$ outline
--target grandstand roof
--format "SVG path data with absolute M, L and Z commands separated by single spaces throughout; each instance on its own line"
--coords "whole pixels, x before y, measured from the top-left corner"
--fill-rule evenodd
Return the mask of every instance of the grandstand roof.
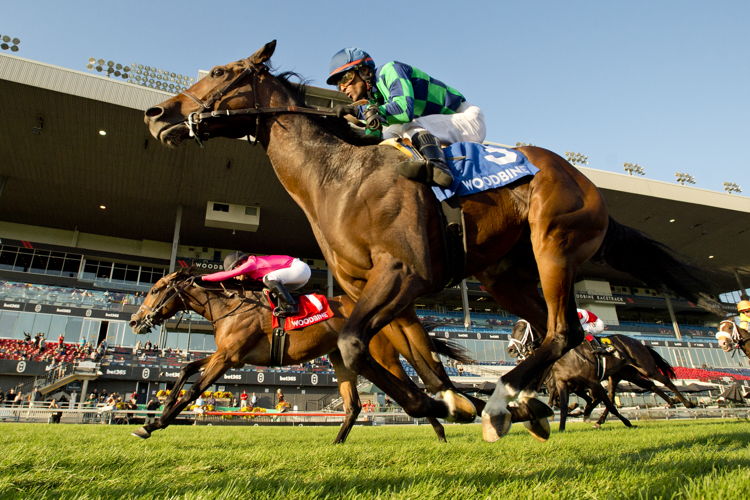
M 168 98 L 168 93 L 104 77 L 0 54 L 0 107 L 4 110 L 0 147 L 4 158 L 0 165 L 0 221 L 64 229 L 138 240 L 172 241 L 177 205 L 183 206 L 181 244 L 199 247 L 244 249 L 259 253 L 284 252 L 311 258 L 322 256 L 304 215 L 279 184 L 262 149 L 237 140 L 212 139 L 203 149 L 192 143 L 171 151 L 152 138 L 143 122 L 143 110 Z M 750 198 L 586 168 L 580 169 L 600 187 L 615 218 L 665 243 L 700 265 L 750 274 Z M 204 227 L 205 208 L 208 200 L 261 206 L 260 229 L 254 233 Z M 310 88 L 309 99 L 312 104 L 328 105 L 342 95 L 327 89 Z M 627 283 L 625 276 L 592 266 L 586 273 Z M 727 290 L 738 288 L 733 279 L 724 284 Z

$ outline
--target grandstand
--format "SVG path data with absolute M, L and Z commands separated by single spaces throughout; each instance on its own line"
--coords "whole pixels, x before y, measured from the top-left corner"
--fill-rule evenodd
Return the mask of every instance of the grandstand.
M 5 112 L 0 140 L 3 161 L 0 165 L 0 389 L 27 385 L 35 379 L 48 380 L 50 364 L 85 359 L 98 363 L 97 377 L 73 378 L 63 391 L 136 392 L 141 404 L 161 390 L 170 388 L 185 362 L 204 356 L 215 348 L 209 323 L 193 314 L 167 323 L 163 329 L 139 337 L 126 324 L 153 282 L 172 269 L 192 264 L 211 272 L 221 266 L 223 256 L 233 250 L 297 255 L 310 264 L 314 272 L 306 291 L 341 293 L 327 269 L 304 215 L 278 183 L 262 150 L 243 141 L 218 139 L 205 145 L 169 150 L 156 143 L 143 125 L 143 110 L 169 96 L 166 92 L 0 53 L 0 104 Z M 729 313 L 750 275 L 749 237 L 750 198 L 590 169 L 580 168 L 601 189 L 615 218 L 666 243 L 700 266 L 727 271 L 735 278 L 720 283 Z M 675 366 L 681 379 L 710 381 L 750 380 L 748 359 L 723 353 L 713 338 L 717 320 L 693 304 L 648 288 L 610 269 L 587 264 L 576 287 L 578 303 L 605 319 L 610 332 L 635 336 L 658 351 Z M 506 353 L 508 335 L 517 318 L 498 308 L 476 282 L 468 280 L 466 309 L 458 286 L 420 300 L 417 311 L 423 320 L 436 325 L 432 334 L 457 341 L 470 351 L 478 363 L 464 366 L 448 364 L 449 374 L 460 382 L 493 381 L 514 362 Z M 248 367 L 227 373 L 216 385 L 215 390 L 260 393 L 261 403 L 272 404 L 275 388 L 283 386 L 288 399 L 302 410 L 324 409 L 335 396 L 336 380 L 325 359 L 312 364 L 285 368 Z M 309 105 L 328 106 L 341 100 L 341 94 L 325 89 L 308 88 Z M 63 334 L 66 346 L 34 352 L 23 340 L 25 335 L 43 333 L 50 346 Z M 95 356 L 103 340 L 108 347 Z

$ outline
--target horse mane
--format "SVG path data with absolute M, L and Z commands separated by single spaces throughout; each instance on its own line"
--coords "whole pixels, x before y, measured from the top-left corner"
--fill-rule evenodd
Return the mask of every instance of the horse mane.
M 379 138 L 371 136 L 361 136 L 354 132 L 349 124 L 346 120 L 335 117 L 321 117 L 312 115 L 308 117 L 317 125 L 338 138 L 350 144 L 357 146 L 375 145 L 381 142 Z M 305 102 L 306 92 L 310 80 L 306 79 L 298 73 L 291 71 L 286 71 L 281 73 L 274 75 L 277 79 L 289 93 L 296 105 L 303 106 L 307 106 Z M 300 81 L 298 83 L 291 81 L 292 77 Z

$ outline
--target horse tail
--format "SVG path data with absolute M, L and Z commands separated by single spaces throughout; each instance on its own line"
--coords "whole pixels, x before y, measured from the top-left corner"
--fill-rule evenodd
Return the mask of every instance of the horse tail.
M 476 362 L 469 354 L 468 350 L 459 344 L 455 342 L 445 339 L 436 337 L 432 337 L 431 339 L 436 352 L 447 357 L 465 364 L 472 364 Z
M 700 307 L 721 317 L 727 315 L 718 302 L 708 294 L 716 294 L 709 272 L 699 268 L 680 259 L 672 249 L 635 229 L 620 223 L 610 217 L 607 231 L 601 246 L 594 257 L 595 260 L 605 263 L 617 270 L 625 272 L 644 282 L 648 286 L 658 290 L 668 289 L 680 296 L 693 302 Z
M 649 346 L 645 346 L 653 358 L 660 372 L 665 376 L 670 379 L 676 378 L 676 374 L 673 368 L 670 363 L 665 360 L 659 353 Z

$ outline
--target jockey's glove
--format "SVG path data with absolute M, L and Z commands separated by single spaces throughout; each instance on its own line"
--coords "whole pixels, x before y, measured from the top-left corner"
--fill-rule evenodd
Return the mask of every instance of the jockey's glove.
M 334 106 L 333 110 L 337 117 L 342 118 L 347 115 L 351 115 L 355 117 L 359 117 L 359 107 L 353 104 L 339 104 Z
M 382 123 L 378 107 L 375 105 L 369 105 L 365 111 L 364 116 L 367 130 L 378 130 L 382 128 Z

